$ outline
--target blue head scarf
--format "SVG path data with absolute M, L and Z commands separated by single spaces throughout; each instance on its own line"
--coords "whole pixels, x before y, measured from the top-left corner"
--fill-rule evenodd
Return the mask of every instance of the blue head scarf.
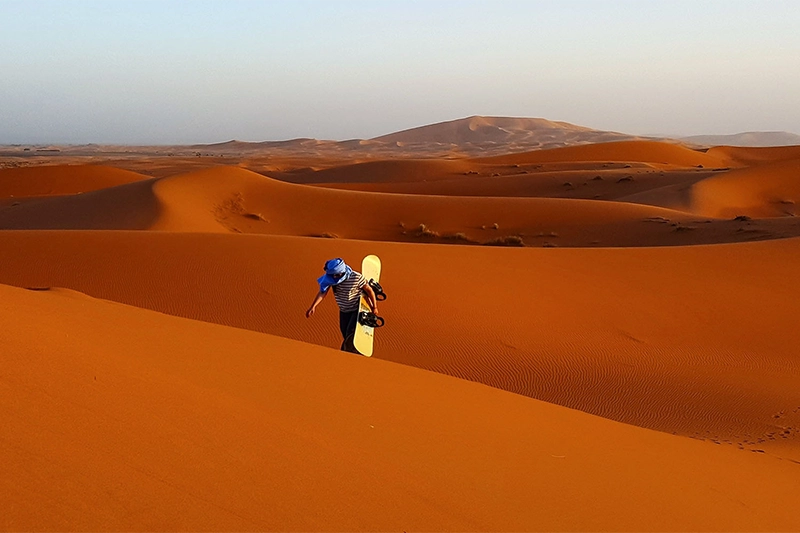
M 332 286 L 337 285 L 343 282 L 352 274 L 353 270 L 340 258 L 336 258 L 326 261 L 324 266 L 325 274 L 316 280 L 320 287 L 320 292 L 325 293 Z M 340 277 L 336 278 L 335 275 Z

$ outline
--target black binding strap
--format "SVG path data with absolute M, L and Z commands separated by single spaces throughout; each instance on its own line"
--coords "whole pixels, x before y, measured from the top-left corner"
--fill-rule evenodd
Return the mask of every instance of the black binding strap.
M 364 311 L 360 311 L 358 318 L 359 323 L 365 326 L 376 328 L 382 327 L 384 324 L 384 319 L 370 312 Z
M 370 279 L 368 283 L 375 293 L 375 296 L 378 301 L 386 300 L 386 295 L 383 290 L 380 284 L 373 279 Z

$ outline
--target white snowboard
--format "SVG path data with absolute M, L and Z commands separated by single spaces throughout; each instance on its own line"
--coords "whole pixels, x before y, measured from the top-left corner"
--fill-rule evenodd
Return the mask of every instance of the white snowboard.
M 369 326 L 364 325 L 358 321 L 353 342 L 356 349 L 362 355 L 369 357 L 373 354 L 374 334 L 374 328 Z M 375 255 L 369 255 L 363 258 L 361 272 L 368 282 L 372 280 L 379 283 L 381 271 L 381 260 Z M 360 298 L 360 304 L 359 313 L 371 311 L 363 293 Z

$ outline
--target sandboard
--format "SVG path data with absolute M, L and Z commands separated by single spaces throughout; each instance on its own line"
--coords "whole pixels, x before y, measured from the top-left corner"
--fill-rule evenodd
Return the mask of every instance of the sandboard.
M 360 320 L 357 323 L 356 330 L 353 341 L 354 346 L 359 353 L 365 356 L 369 357 L 373 354 L 374 334 L 374 327 L 362 324 Z M 361 272 L 368 282 L 373 279 L 376 283 L 380 281 L 381 267 L 381 260 L 375 255 L 369 255 L 363 258 Z M 359 314 L 362 312 L 370 312 L 370 308 L 363 293 L 360 298 Z

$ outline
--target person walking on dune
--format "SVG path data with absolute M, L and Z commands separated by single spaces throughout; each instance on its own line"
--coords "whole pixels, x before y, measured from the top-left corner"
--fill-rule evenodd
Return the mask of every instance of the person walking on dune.
M 353 340 L 356 329 L 359 311 L 360 297 L 363 290 L 365 294 L 367 303 L 374 314 L 378 315 L 376 294 L 362 274 L 354 270 L 340 258 L 334 258 L 325 262 L 324 268 L 325 274 L 317 279 L 320 289 L 306 313 L 306 317 L 310 318 L 315 312 L 316 308 L 328 294 L 329 289 L 333 291 L 336 302 L 340 309 L 339 320 L 340 329 L 343 339 L 340 350 L 349 352 L 358 353 L 353 344 Z

